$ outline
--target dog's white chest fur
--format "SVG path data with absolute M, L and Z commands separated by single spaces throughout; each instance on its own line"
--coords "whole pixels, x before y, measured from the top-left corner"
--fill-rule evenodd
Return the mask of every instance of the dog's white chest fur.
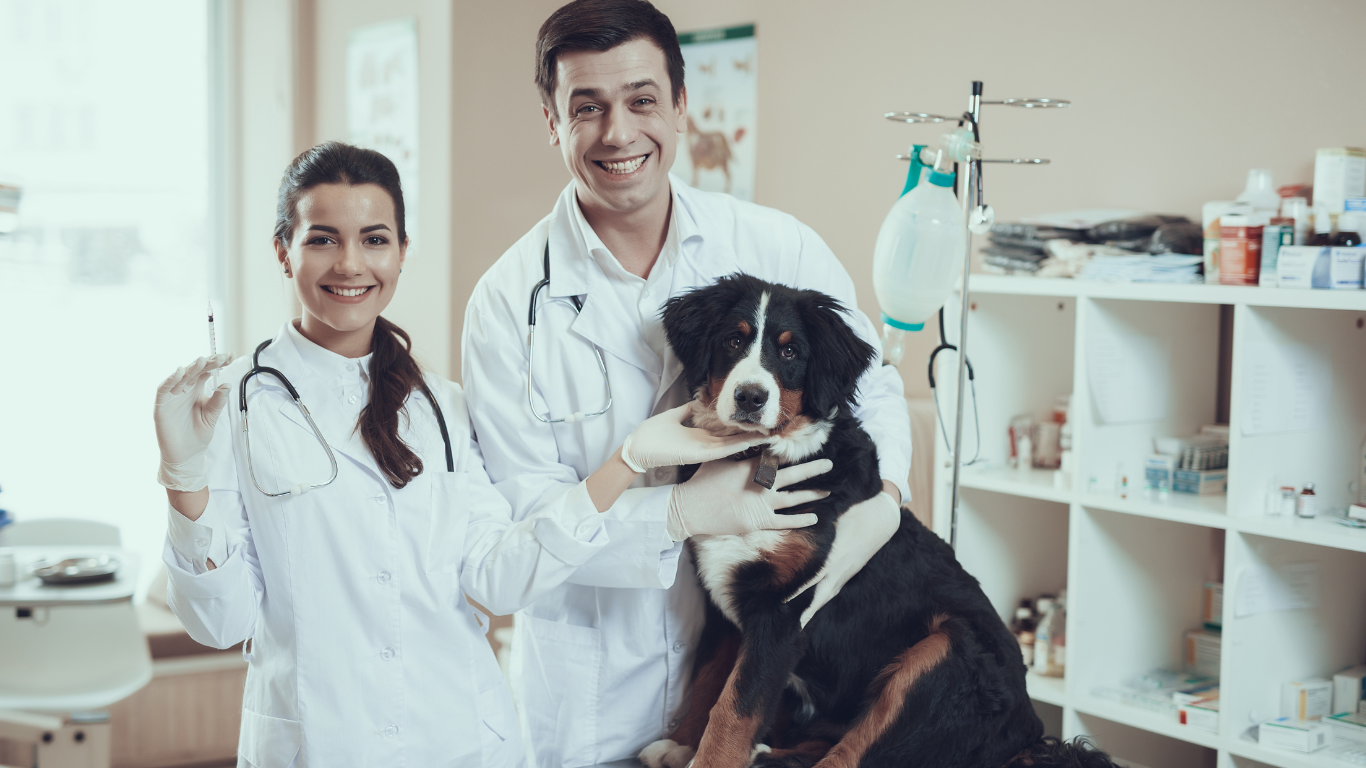
M 692 538 L 699 576 L 713 600 L 727 618 L 737 626 L 741 626 L 740 617 L 733 607 L 730 586 L 734 569 L 742 565 L 762 559 L 766 553 L 774 551 L 784 539 L 788 531 L 766 530 L 739 535 L 699 535 Z

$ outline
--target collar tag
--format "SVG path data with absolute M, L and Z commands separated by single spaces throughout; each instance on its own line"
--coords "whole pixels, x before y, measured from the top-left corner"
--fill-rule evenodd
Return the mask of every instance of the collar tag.
M 780 462 L 770 445 L 764 445 L 759 464 L 753 479 L 754 483 L 771 490 L 776 482 L 776 475 Z

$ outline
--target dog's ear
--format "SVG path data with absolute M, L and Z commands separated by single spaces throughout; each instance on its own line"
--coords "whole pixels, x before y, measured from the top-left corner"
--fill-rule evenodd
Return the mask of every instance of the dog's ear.
M 716 284 L 691 290 L 668 299 L 662 311 L 662 322 L 668 342 L 682 364 L 690 386 L 694 386 L 706 378 L 709 369 L 713 338 L 713 328 L 718 319 L 722 288 Z
M 876 354 L 875 348 L 857 336 L 846 320 L 847 309 L 837 300 L 818 291 L 804 290 L 799 294 L 798 303 L 810 342 L 811 358 L 808 363 L 804 393 L 808 412 L 821 418 L 827 417 L 834 408 L 842 404 L 854 404 L 858 380 L 872 362 Z

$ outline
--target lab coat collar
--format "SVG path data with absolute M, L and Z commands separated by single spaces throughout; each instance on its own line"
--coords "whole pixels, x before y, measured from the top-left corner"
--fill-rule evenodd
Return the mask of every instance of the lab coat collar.
M 286 322 L 270 345 L 260 355 L 260 366 L 275 368 L 285 374 L 308 409 L 319 430 L 334 451 L 340 452 L 383 480 L 382 474 L 360 435 L 355 419 L 343 411 L 340 393 L 329 390 L 327 383 L 335 377 L 309 363 L 313 359 L 326 361 L 316 351 L 334 354 L 314 345 L 318 351 L 308 350 L 294 338 L 311 345 L 293 328 L 293 320 Z M 286 394 L 278 412 L 312 436 L 312 429 L 302 412 Z M 253 390 L 263 386 L 275 386 L 283 390 L 283 384 L 267 374 L 255 377 L 250 385 Z M 255 395 L 252 391 L 247 394 L 249 400 Z M 335 355 L 341 362 L 346 359 Z

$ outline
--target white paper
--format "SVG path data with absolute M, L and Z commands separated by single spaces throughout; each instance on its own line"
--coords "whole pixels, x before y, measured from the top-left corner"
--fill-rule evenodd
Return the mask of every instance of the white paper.
M 1250 331 L 1242 392 L 1241 432 L 1245 435 L 1271 434 L 1315 430 L 1328 425 L 1333 373 L 1331 354 L 1327 346 L 1289 342 L 1280 343 Z
M 1162 420 L 1167 414 L 1172 347 L 1171 338 L 1113 331 L 1100 322 L 1088 334 L 1086 351 L 1088 379 L 1092 398 L 1102 423 L 1113 424 Z
M 1240 576 L 1235 597 L 1235 614 L 1238 618 L 1266 612 L 1308 609 L 1318 607 L 1320 602 L 1319 582 L 1320 568 L 1316 562 L 1290 564 L 1276 568 L 1262 565 L 1245 567 Z
M 393 162 L 399 171 L 405 204 L 405 225 L 410 238 L 417 238 L 419 204 L 418 143 L 418 109 L 419 87 L 417 21 L 413 18 L 403 18 L 353 30 L 348 39 L 346 59 L 346 90 L 349 143 L 381 152 Z
M 1024 223 L 1068 229 L 1088 229 L 1104 222 L 1130 219 L 1145 215 L 1145 211 L 1124 209 L 1084 209 L 1021 217 L 1020 221 Z
M 680 34 L 680 43 L 685 62 L 688 103 L 688 132 L 680 142 L 672 172 L 699 189 L 728 193 L 745 201 L 754 201 L 756 171 L 757 51 L 753 25 Z

